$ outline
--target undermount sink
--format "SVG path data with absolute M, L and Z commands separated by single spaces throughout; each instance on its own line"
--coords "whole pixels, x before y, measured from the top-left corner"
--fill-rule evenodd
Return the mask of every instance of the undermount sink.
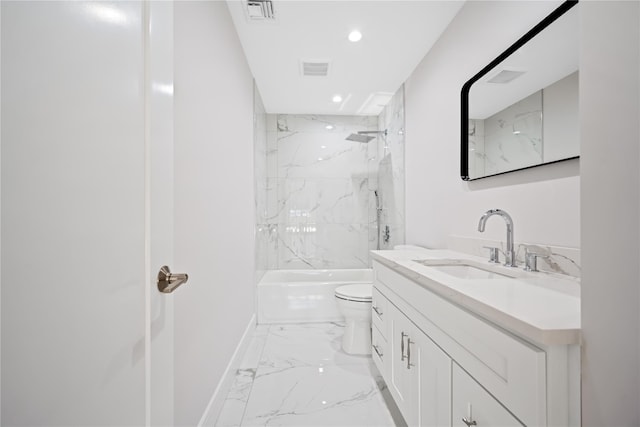
M 505 268 L 498 266 L 483 265 L 470 260 L 450 259 L 430 259 L 428 260 L 413 260 L 416 262 L 444 273 L 457 278 L 471 280 L 501 279 L 518 277 L 516 272 L 498 271 Z

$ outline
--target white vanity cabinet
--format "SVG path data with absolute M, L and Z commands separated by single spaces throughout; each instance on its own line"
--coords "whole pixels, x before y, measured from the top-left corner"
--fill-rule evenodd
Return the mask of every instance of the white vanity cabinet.
M 579 388 L 579 367 L 570 375 L 573 354 L 579 356 L 579 347 L 566 345 L 538 346 L 506 331 L 495 324 L 451 302 L 380 262 L 374 261 L 374 282 L 372 324 L 374 360 L 408 426 L 465 426 L 465 419 L 470 425 L 485 426 L 580 426 L 576 392 Z M 379 357 L 375 348 L 384 355 Z
M 377 363 L 378 367 L 386 381 L 392 395 L 404 418 L 409 426 L 451 426 L 450 418 L 451 376 L 451 358 L 443 351 L 401 311 L 374 287 L 374 300 L 382 300 L 385 308 L 382 321 L 373 322 L 373 334 L 381 335 L 381 328 L 385 333 L 385 339 L 380 336 L 379 341 L 374 338 L 374 347 L 377 342 L 384 342 L 387 358 L 383 360 L 381 365 Z M 377 314 L 374 309 L 374 320 Z

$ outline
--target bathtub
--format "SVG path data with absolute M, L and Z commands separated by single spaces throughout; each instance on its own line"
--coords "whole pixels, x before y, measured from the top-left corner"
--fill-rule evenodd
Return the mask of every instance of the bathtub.
M 351 284 L 372 283 L 373 274 L 371 269 L 346 269 L 342 270 L 275 270 L 267 271 L 257 287 L 258 324 L 281 323 L 323 322 L 344 320 L 337 308 L 334 295 L 335 288 L 342 285 Z

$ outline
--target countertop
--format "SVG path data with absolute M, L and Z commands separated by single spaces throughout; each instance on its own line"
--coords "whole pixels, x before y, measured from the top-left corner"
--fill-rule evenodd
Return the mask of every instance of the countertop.
M 497 271 L 501 270 L 519 276 L 515 278 L 508 277 L 497 279 L 463 279 L 445 273 L 434 268 L 422 265 L 414 260 L 443 259 L 456 259 L 488 264 L 487 259 L 448 250 L 412 249 L 406 250 L 371 251 L 373 259 L 415 282 L 419 285 L 518 336 L 534 343 L 545 345 L 563 345 L 580 344 L 581 331 L 580 318 L 580 284 L 579 279 L 564 275 L 541 272 L 526 272 L 521 268 L 515 269 L 494 264 L 490 267 Z

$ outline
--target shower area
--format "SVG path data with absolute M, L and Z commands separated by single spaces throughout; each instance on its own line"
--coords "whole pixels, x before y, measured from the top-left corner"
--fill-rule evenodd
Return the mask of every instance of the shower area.
M 258 316 L 260 323 L 276 323 L 280 321 L 334 321 L 335 313 L 308 317 L 321 302 L 333 307 L 333 290 L 337 285 L 367 280 L 371 265 L 369 250 L 390 248 L 405 241 L 404 228 L 404 93 L 402 86 L 378 116 L 363 116 L 266 114 L 256 89 L 254 125 L 256 206 L 256 282 L 258 286 Z M 279 319 L 263 312 L 269 301 L 287 305 L 296 313 L 283 314 L 287 319 Z M 276 314 L 283 311 L 283 305 L 277 305 L 266 311 Z

